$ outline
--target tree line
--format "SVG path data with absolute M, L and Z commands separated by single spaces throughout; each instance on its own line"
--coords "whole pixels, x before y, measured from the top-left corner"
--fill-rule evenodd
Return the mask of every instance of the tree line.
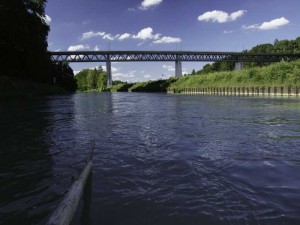
M 47 83 L 52 83 L 55 81 L 57 85 L 59 85 L 68 90 L 75 90 L 76 88 L 73 71 L 67 63 L 56 63 L 52 62 L 49 52 L 47 50 L 48 46 L 47 39 L 50 28 L 45 19 L 45 7 L 47 0 L 0 0 L 0 57 L 1 65 L 0 76 L 13 77 L 21 78 L 21 79 Z
M 244 50 L 243 53 L 292 53 L 290 54 L 296 53 L 300 53 L 300 37 L 299 37 L 294 40 L 278 40 L 276 39 L 273 44 L 269 43 L 265 44 L 261 44 L 254 47 L 250 50 Z M 193 70 L 191 75 L 198 75 L 211 73 L 215 72 L 230 71 L 234 70 L 235 66 L 235 62 L 217 62 L 210 64 L 206 64 L 201 70 L 197 71 Z M 249 68 L 267 66 L 271 64 L 272 63 L 264 62 L 250 62 L 246 63 L 243 63 L 244 68 Z
M 85 69 L 78 73 L 75 77 L 75 78 L 77 82 L 79 92 L 80 91 L 86 91 L 93 90 L 102 91 L 106 89 L 107 79 L 107 75 L 106 73 L 100 65 L 98 68 L 92 69 Z

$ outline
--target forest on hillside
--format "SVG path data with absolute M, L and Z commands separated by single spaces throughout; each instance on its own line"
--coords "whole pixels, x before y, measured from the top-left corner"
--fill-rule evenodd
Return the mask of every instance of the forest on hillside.
M 254 47 L 250 50 L 246 50 L 242 52 L 247 53 L 296 53 L 300 53 L 300 37 L 299 37 L 294 40 L 280 40 L 276 39 L 273 44 L 269 43 L 264 44 L 260 44 Z M 234 62 L 217 62 L 210 64 L 206 64 L 201 70 L 197 71 L 193 70 L 191 75 L 202 74 L 207 74 L 215 72 L 231 71 L 234 70 L 235 64 Z M 267 66 L 271 64 L 272 63 L 262 62 L 253 62 L 249 63 L 243 63 L 244 68 L 250 68 Z

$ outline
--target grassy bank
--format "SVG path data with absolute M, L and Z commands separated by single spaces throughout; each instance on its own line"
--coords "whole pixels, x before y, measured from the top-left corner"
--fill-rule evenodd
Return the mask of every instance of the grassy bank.
M 284 62 L 276 63 L 266 67 L 261 68 L 257 67 L 240 71 L 217 72 L 204 75 L 190 75 L 179 78 L 171 78 L 167 80 L 162 80 L 142 82 L 132 83 L 119 83 L 112 86 L 108 91 L 115 92 L 167 92 L 168 89 L 193 88 L 201 88 L 212 87 L 216 88 L 237 87 L 272 87 L 276 86 L 285 87 L 293 87 L 297 86 L 300 87 L 300 60 L 292 62 Z M 87 92 L 101 92 L 95 89 L 86 91 Z
M 172 78 L 171 79 L 165 80 L 150 81 L 144 82 L 139 82 L 131 84 L 125 83 L 115 85 L 111 87 L 110 91 L 115 92 L 128 92 L 126 91 L 133 92 L 166 92 L 168 88 L 172 83 L 176 81 L 176 79 Z
M 15 78 L 11 78 L 4 76 L 0 76 L 0 99 L 15 98 L 27 98 L 44 96 L 60 94 L 67 94 L 68 92 L 61 88 L 56 86 L 56 87 L 47 84 L 34 82 L 30 81 L 26 81 L 21 79 Z
M 128 92 L 129 90 L 133 85 L 134 84 L 128 83 L 118 83 L 120 84 L 113 85 L 110 89 L 111 92 Z
M 300 60 L 292 62 L 282 62 L 271 65 L 267 67 L 257 68 L 245 69 L 241 71 L 221 72 L 204 75 L 185 76 L 180 78 L 169 86 L 169 89 L 180 88 L 186 88 L 209 87 L 254 87 L 277 86 L 287 87 L 296 86 L 300 86 Z

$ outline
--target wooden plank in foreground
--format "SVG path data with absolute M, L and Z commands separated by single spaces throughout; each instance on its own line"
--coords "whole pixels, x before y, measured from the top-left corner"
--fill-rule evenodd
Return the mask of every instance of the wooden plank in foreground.
M 65 197 L 51 216 L 46 225 L 69 225 L 71 222 L 75 213 L 81 198 L 86 182 L 91 170 L 92 165 L 92 161 L 91 156 L 90 158 L 84 169 L 81 173 L 79 177 L 73 184 L 71 188 L 68 192 Z

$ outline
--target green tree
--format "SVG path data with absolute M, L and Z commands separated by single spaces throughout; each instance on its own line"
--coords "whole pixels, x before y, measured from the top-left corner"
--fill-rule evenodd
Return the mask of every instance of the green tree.
M 1 68 L 0 75 L 3 75 L 13 77 L 20 77 L 24 79 L 28 79 L 47 82 L 50 82 L 51 61 L 48 53 L 47 52 L 47 39 L 49 28 L 45 21 L 45 8 L 46 0 L 2 0 L 0 3 L 0 48 L 1 54 L 0 58 L 1 64 Z
M 63 88 L 70 91 L 75 91 L 77 88 L 77 83 L 74 77 L 74 74 L 72 69 L 69 65 L 69 64 L 64 62 L 62 63 L 52 63 L 52 71 L 51 71 L 53 79 L 53 83 L 55 80 L 55 84 L 58 85 Z
M 98 69 L 86 69 L 78 73 L 75 77 L 75 78 L 77 81 L 78 89 L 79 91 L 83 91 L 92 90 L 92 89 L 102 91 L 106 89 L 106 83 L 107 85 L 106 77 L 107 77 L 105 72 L 103 71 L 102 67 L 98 67 Z
M 88 90 L 87 82 L 88 70 L 82 70 L 82 71 L 78 73 L 75 77 L 75 78 L 77 81 L 77 85 L 78 85 L 77 89 L 80 91 L 84 91 Z

